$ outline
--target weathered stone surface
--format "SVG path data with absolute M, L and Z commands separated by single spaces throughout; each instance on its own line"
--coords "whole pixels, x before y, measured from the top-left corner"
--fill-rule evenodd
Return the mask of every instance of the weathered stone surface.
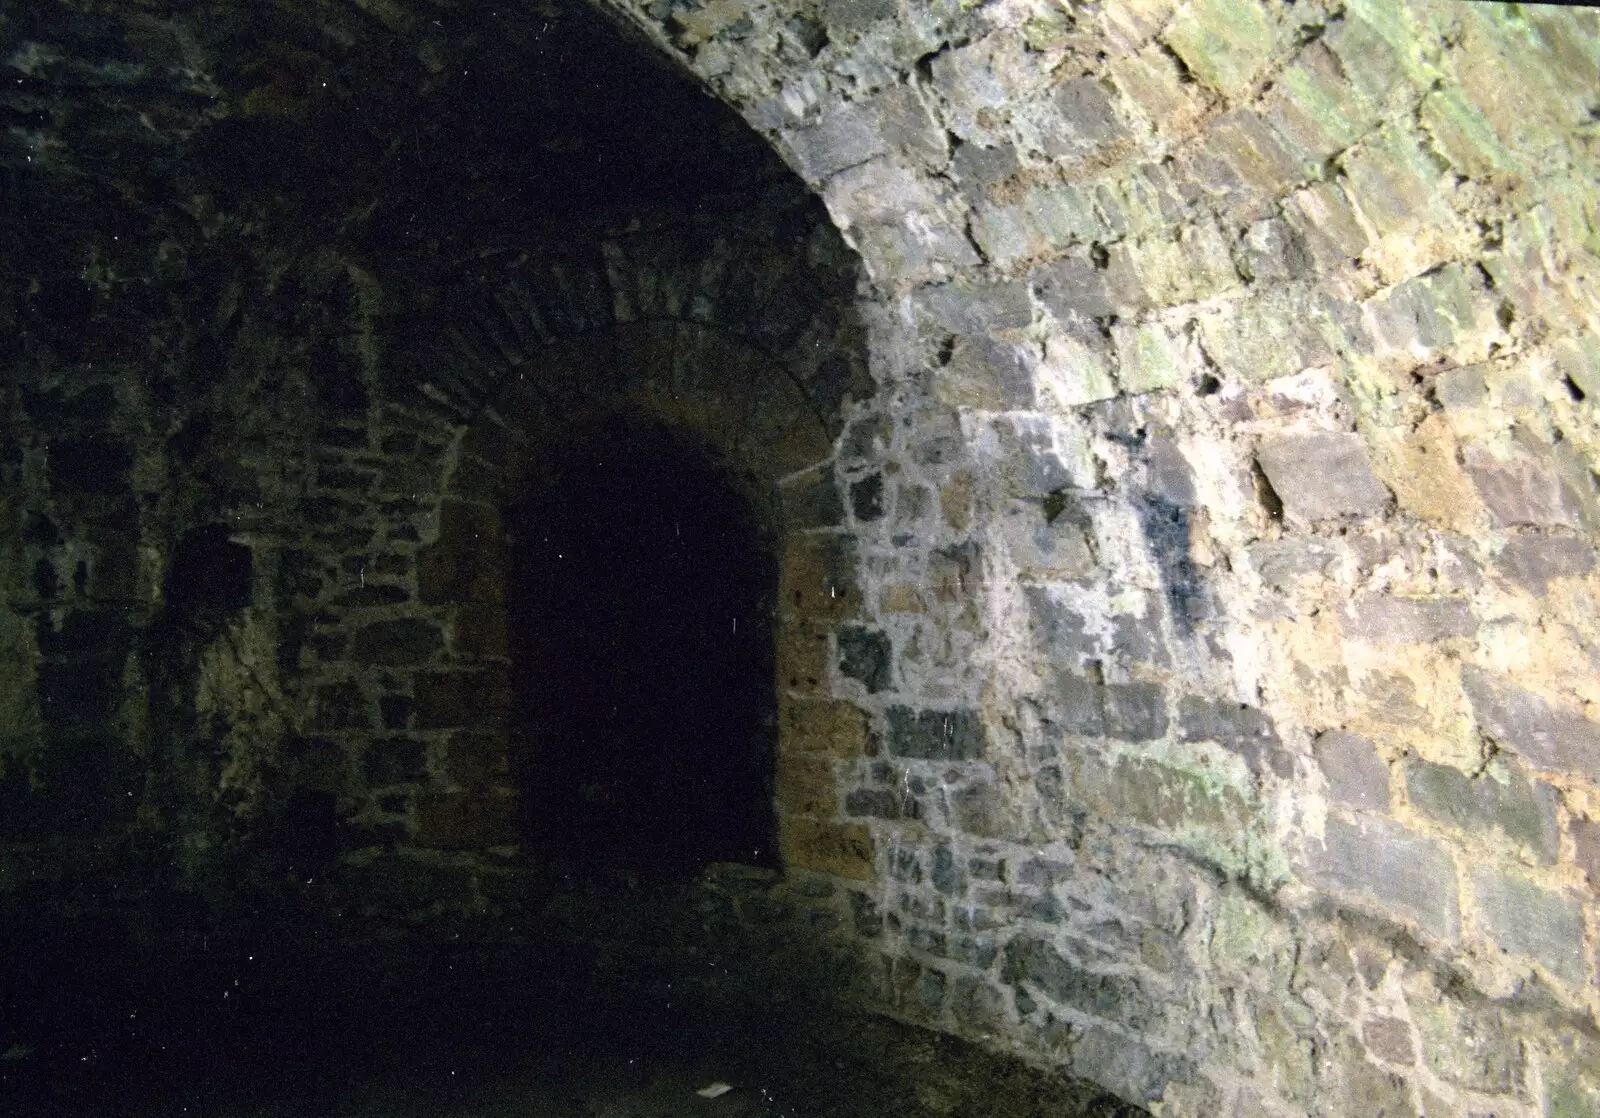
M 1408 1066 L 1413 1065 L 1417 1056 L 1410 1026 L 1404 1020 L 1386 1016 L 1368 1018 L 1362 1025 L 1362 1038 L 1369 1051 L 1380 1059 L 1393 1064 Z
M 1462 685 L 1482 732 L 1529 760 L 1536 767 L 1557 771 L 1575 771 L 1600 780 L 1600 724 L 1588 720 L 1576 706 L 1552 702 L 1507 680 L 1470 664 L 1462 667 Z
M 1340 730 L 1329 730 L 1318 735 L 1313 744 L 1314 753 L 1328 783 L 1330 795 L 1338 802 L 1359 809 L 1387 810 L 1391 797 L 1388 768 L 1372 743 L 1354 734 Z
M 1519 1092 L 1526 1082 L 1527 1062 L 1523 1036 L 1517 1018 L 1491 1003 L 1456 1001 L 1431 983 L 1416 981 L 1407 989 L 1407 996 L 1425 1064 L 1435 1073 L 1447 1081 L 1466 1088 L 1496 1095 L 1509 1095 Z
M 1407 793 L 1412 805 L 1431 817 L 1471 832 L 1498 830 L 1509 839 L 1528 848 L 1547 864 L 1554 861 L 1560 849 L 1554 790 L 1544 783 L 1532 784 L 1515 764 L 1495 764 L 1473 777 L 1452 766 L 1435 764 L 1413 757 L 1405 765 Z
M 840 619 L 854 615 L 860 607 L 860 590 L 855 577 L 855 541 L 850 537 L 831 535 L 792 536 L 786 550 L 782 567 L 780 593 L 785 611 L 801 617 L 813 619 Z
M 969 709 L 917 711 L 903 706 L 893 706 L 887 712 L 889 730 L 887 744 L 891 756 L 933 760 L 977 760 L 985 753 L 985 733 L 978 712 Z
M 1370 516 L 1382 510 L 1389 500 L 1389 494 L 1373 474 L 1363 441 L 1355 434 L 1324 433 L 1308 435 L 1281 436 L 1263 441 L 1256 458 L 1287 513 L 1312 522 L 1346 516 Z
M 1595 548 L 1591 543 L 1574 537 L 1556 536 L 1519 535 L 1512 538 L 1497 557 L 1496 566 L 1502 576 L 1536 596 L 1545 595 L 1552 580 L 1586 575 L 1595 568 Z
M 1426 643 L 1471 636 L 1478 628 L 1469 601 L 1461 598 L 1406 598 L 1383 595 L 1369 595 L 1355 599 L 1340 614 L 1341 626 L 1347 637 L 1379 645 Z
M 1335 817 L 1326 821 L 1323 844 L 1311 850 L 1311 869 L 1319 882 L 1329 888 L 1366 897 L 1392 915 L 1413 922 L 1438 939 L 1455 942 L 1460 932 L 1459 899 L 1455 866 L 1443 847 L 1430 839 L 1412 833 L 1387 820 L 1370 818 L 1351 824 Z
M 1280 591 L 1289 591 L 1301 580 L 1309 576 L 1328 574 L 1340 561 L 1340 552 L 1322 540 L 1289 538 L 1281 540 L 1265 541 L 1252 545 L 1249 552 L 1252 563 L 1268 585 Z
M 1103 735 L 1130 741 L 1145 741 L 1162 737 L 1167 732 L 1169 721 L 1164 690 L 1154 683 L 1098 684 L 1067 671 L 1056 674 L 1051 707 L 1052 717 L 1066 732 L 1094 736 Z
M 1580 986 L 1585 979 L 1584 938 L 1585 924 L 1581 905 L 1575 896 L 1543 889 L 1522 876 L 1502 873 L 1490 866 L 1479 865 L 1470 872 L 1482 930 L 1505 951 L 1529 956 L 1570 986 Z
M 980 335 L 961 339 L 953 349 L 948 363 L 939 370 L 935 384 L 936 397 L 947 404 L 996 411 L 1032 407 L 1037 400 L 1032 367 L 1022 347 L 1016 343 Z
M 447 500 L 440 508 L 439 540 L 418 552 L 418 579 L 421 600 L 426 603 L 446 603 L 502 600 L 504 592 L 504 572 L 508 561 L 507 544 L 500 519 L 493 511 L 481 506 Z

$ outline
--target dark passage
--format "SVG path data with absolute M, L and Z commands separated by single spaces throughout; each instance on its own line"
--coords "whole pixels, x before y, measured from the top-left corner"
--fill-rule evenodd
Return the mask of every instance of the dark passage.
M 776 586 L 775 556 L 748 501 L 731 486 L 709 449 L 650 420 L 613 418 L 565 449 L 543 478 L 540 492 L 516 512 L 511 614 L 521 773 L 530 839 L 539 850 L 585 863 L 632 870 L 692 872 L 713 861 L 775 865 L 772 771 L 776 737 L 771 612 Z

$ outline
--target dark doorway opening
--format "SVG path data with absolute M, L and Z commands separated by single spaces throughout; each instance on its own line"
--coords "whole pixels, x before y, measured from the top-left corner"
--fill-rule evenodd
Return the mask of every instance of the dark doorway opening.
M 718 860 L 773 867 L 777 864 L 773 786 L 776 731 L 772 617 L 777 575 L 775 549 L 750 501 L 708 445 L 653 420 L 616 416 L 597 424 L 551 457 L 533 494 L 513 514 L 514 546 L 510 601 L 518 766 L 530 846 L 540 853 L 628 871 L 692 873 Z

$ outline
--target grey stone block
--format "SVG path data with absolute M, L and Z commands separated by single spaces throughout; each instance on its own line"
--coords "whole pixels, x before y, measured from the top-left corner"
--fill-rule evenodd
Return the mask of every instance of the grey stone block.
M 952 405 L 993 411 L 1032 408 L 1036 401 L 1034 370 L 1024 348 L 980 334 L 961 338 L 952 351 L 949 362 L 937 372 L 936 393 L 941 400 Z
M 839 651 L 839 669 L 843 675 L 861 682 L 870 694 L 889 689 L 892 648 L 888 635 L 882 631 L 857 625 L 847 625 L 840 628 L 837 636 Z
M 1471 878 L 1482 928 L 1503 950 L 1531 957 L 1569 985 L 1580 986 L 1586 977 L 1583 949 L 1584 923 L 1582 905 L 1572 894 L 1549 891 L 1520 876 L 1503 874 L 1485 865 L 1473 868 Z
M 976 284 L 957 282 L 922 287 L 913 296 L 915 308 L 948 333 L 962 335 L 981 335 L 1001 330 L 1025 328 L 1032 322 L 1032 303 L 1027 284 L 1019 281 Z
M 814 125 L 788 134 L 787 139 L 794 153 L 803 177 L 815 184 L 849 167 L 860 164 L 885 152 L 887 147 L 873 117 L 860 106 L 849 103 L 839 103 L 830 107 Z
M 1131 975 L 1102 973 L 1087 970 L 1066 958 L 1048 941 L 1040 937 L 1023 935 L 1011 940 L 1004 949 L 1001 966 L 1002 980 L 1012 983 L 1026 982 L 1057 1003 L 1101 1018 L 1117 1021 L 1134 1028 L 1151 1023 L 1155 1015 L 1155 1005 L 1137 979 Z
M 1557 472 L 1548 457 L 1536 458 L 1526 450 L 1501 460 L 1482 447 L 1467 447 L 1464 456 L 1465 467 L 1489 510 L 1499 524 L 1508 528 L 1521 525 L 1579 527 L 1579 501 Z
M 1288 514 L 1312 521 L 1348 516 L 1370 516 L 1382 510 L 1389 503 L 1389 493 L 1372 472 L 1365 444 L 1357 434 L 1319 433 L 1308 435 L 1281 436 L 1264 441 L 1257 451 L 1257 460 Z
M 1275 589 L 1288 592 L 1300 578 L 1326 575 L 1339 563 L 1340 555 L 1337 550 L 1321 540 L 1291 538 L 1254 544 L 1249 549 L 1252 564 L 1265 582 Z
M 1194 508 L 1198 503 L 1193 481 L 1193 472 L 1175 441 L 1165 436 L 1150 436 L 1144 442 L 1142 449 L 1147 472 L 1147 482 L 1150 494 L 1175 508 Z
M 1330 793 L 1335 801 L 1357 809 L 1387 810 L 1391 797 L 1388 768 L 1372 744 L 1359 736 L 1340 730 L 1328 730 L 1319 735 L 1313 744 L 1314 755 L 1327 781 Z
M 1462 666 L 1462 684 L 1483 733 L 1532 762 L 1536 767 L 1556 771 L 1575 771 L 1600 780 L 1600 725 L 1585 718 L 1577 705 L 1555 704 L 1536 694 L 1473 665 Z
M 916 711 L 902 706 L 888 708 L 887 715 L 889 725 L 888 750 L 891 755 L 908 758 L 952 761 L 980 759 L 985 752 L 985 735 L 977 712 L 969 709 Z
M 1431 643 L 1447 639 L 1471 636 L 1478 629 L 1469 601 L 1461 598 L 1409 598 L 1384 595 L 1369 595 L 1354 600 L 1340 614 L 1341 629 L 1345 635 L 1368 643 L 1385 645 Z
M 1105 730 L 1107 736 L 1130 741 L 1145 741 L 1160 738 L 1167 732 L 1169 721 L 1163 689 L 1159 685 L 1151 683 L 1105 684 L 1103 691 Z
M 1076 320 L 1090 320 L 1108 316 L 1116 312 L 1116 307 L 1109 295 L 1103 272 L 1084 254 L 1073 254 L 1034 269 L 1029 276 L 1041 302 L 1057 320 L 1064 323 Z
M 373 623 L 356 632 L 351 651 L 352 658 L 363 663 L 394 665 L 416 664 L 424 662 L 443 649 L 443 637 L 437 625 L 432 622 L 420 619 L 402 619 Z
M 1533 851 L 1545 864 L 1554 862 L 1560 849 L 1555 793 L 1548 784 L 1530 782 L 1519 766 L 1501 763 L 1474 778 L 1451 766 L 1411 758 L 1404 767 L 1409 801 L 1425 814 L 1466 831 L 1479 832 L 1495 829 Z
M 1061 82 L 1051 99 L 1056 113 L 1050 114 L 1054 125 L 1043 138 L 1047 154 L 1055 158 L 1067 159 L 1080 157 L 1101 145 L 1116 141 L 1128 133 L 1116 114 L 1108 88 L 1095 78 L 1076 78 Z
M 951 159 L 951 173 L 959 185 L 962 196 L 973 206 L 983 203 L 988 186 L 1007 178 L 1020 168 L 1015 148 L 1008 144 L 992 148 L 966 142 L 956 148 Z
M 1214 741 L 1241 757 L 1255 774 L 1269 768 L 1283 776 L 1292 775 L 1292 762 L 1282 753 L 1282 744 L 1269 717 L 1257 708 L 1227 700 L 1212 700 L 1197 696 L 1187 696 L 1180 700 L 1179 709 L 1180 734 L 1185 741 Z
M 1064 732 L 1093 737 L 1103 736 L 1105 724 L 1099 684 L 1068 672 L 1057 673 L 1049 700 L 1049 716 Z
M 1431 935 L 1453 943 L 1460 937 L 1459 895 L 1455 866 L 1442 845 L 1387 820 L 1369 818 L 1353 824 L 1337 818 L 1327 819 L 1322 848 L 1312 850 L 1311 869 L 1321 885 L 1343 892 L 1364 895 L 1390 914 L 1415 923 Z
M 1543 596 L 1548 591 L 1548 583 L 1554 579 L 1587 575 L 1595 566 L 1595 549 L 1589 542 L 1574 537 L 1523 535 L 1512 538 L 1497 558 L 1497 568 L 1503 577 L 1537 596 Z

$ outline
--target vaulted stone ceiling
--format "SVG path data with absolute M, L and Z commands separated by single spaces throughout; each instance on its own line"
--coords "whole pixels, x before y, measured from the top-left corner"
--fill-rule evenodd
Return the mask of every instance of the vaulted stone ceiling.
M 17 294 L 0 305 L 0 346 L 44 345 L 64 361 L 124 358 L 141 339 L 86 326 L 92 320 L 150 321 L 187 300 L 214 298 L 219 279 L 250 258 L 267 261 L 265 285 L 313 245 L 335 246 L 395 284 L 426 285 L 465 257 L 546 238 L 597 216 L 712 207 L 743 197 L 784 174 L 775 157 L 729 111 L 580 3 L 518 2 L 238 2 L 125 4 L 54 0 L 0 14 L 0 57 L 10 60 L 0 98 L 0 210 L 0 286 Z

